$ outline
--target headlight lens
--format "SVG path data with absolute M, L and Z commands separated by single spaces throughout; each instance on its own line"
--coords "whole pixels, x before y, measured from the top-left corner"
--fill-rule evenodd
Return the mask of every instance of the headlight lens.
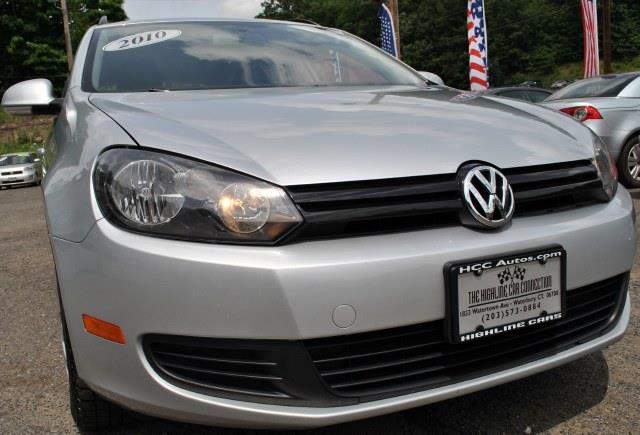
M 110 186 L 109 192 L 117 210 L 126 218 L 132 222 L 142 225 L 157 225 L 169 222 L 179 213 L 184 203 L 184 196 L 177 192 L 175 180 L 177 172 L 165 164 L 151 160 L 140 160 L 129 163 L 117 172 Z
M 125 148 L 113 148 L 100 155 L 94 174 L 94 185 L 97 199 L 102 211 L 111 222 L 131 230 L 171 238 L 215 242 L 272 244 L 279 240 L 302 222 L 302 217 L 282 188 L 229 170 L 176 156 L 141 149 Z
M 594 152 L 594 164 L 596 167 L 603 185 L 603 189 L 608 199 L 612 199 L 616 194 L 618 182 L 617 179 L 617 169 L 610 153 L 603 141 L 597 135 L 593 134 Z

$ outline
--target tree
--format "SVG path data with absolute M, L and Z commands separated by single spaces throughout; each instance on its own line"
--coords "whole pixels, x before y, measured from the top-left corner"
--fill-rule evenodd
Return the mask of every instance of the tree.
M 3 60 L 0 64 L 0 92 L 12 84 L 19 81 L 37 77 L 45 77 L 52 80 L 57 89 L 61 89 L 67 76 L 67 70 L 61 12 L 56 2 L 45 0 L 2 0 L 0 4 L 0 56 Z M 108 15 L 112 21 L 127 19 L 122 7 L 123 0 L 69 0 L 72 39 L 76 48 L 82 36 L 91 25 L 96 24 L 101 15 Z
M 83 35 L 90 26 L 96 24 L 102 16 L 106 16 L 110 22 L 123 21 L 127 19 L 126 15 L 122 7 L 123 0 L 68 0 L 69 7 L 71 38 L 74 49 L 76 49 Z
M 580 6 L 579 1 L 555 0 L 485 0 L 488 31 L 490 81 L 493 86 L 511 84 L 546 76 L 562 65 L 581 62 L 583 57 L 583 42 Z M 400 28 L 403 61 L 420 70 L 428 70 L 439 74 L 452 86 L 468 89 L 468 55 L 466 21 L 467 0 L 399 0 Z M 280 19 L 310 19 L 324 26 L 342 28 L 379 46 L 379 25 L 376 15 L 381 0 L 267 0 L 262 3 L 263 9 L 260 17 Z M 613 57 L 619 61 L 628 61 L 640 56 L 640 3 L 636 0 L 615 0 L 613 11 Z

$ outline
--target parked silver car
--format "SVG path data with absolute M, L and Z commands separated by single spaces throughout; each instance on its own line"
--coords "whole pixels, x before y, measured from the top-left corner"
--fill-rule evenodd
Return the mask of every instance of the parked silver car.
M 17 153 L 0 155 L 0 189 L 17 186 L 30 185 L 38 185 L 41 181 L 43 177 L 41 160 L 36 153 L 26 153 Z
M 635 249 L 634 209 L 628 192 L 618 186 L 606 147 L 590 130 L 561 114 L 521 101 L 481 96 L 427 83 L 418 73 L 373 46 L 342 31 L 304 24 L 270 21 L 168 20 L 101 25 L 90 29 L 78 48 L 76 61 L 45 158 L 48 169 L 43 185 L 48 223 L 58 279 L 73 417 L 82 428 L 110 427 L 122 421 L 122 407 L 166 418 L 214 425 L 271 428 L 315 427 L 370 417 L 443 400 L 521 378 L 578 358 L 621 339 L 629 321 L 630 305 L 627 287 Z M 3 97 L 4 106 L 56 105 L 47 80 L 14 85 Z
M 548 98 L 542 104 L 570 115 L 590 128 L 604 140 L 616 162 L 622 182 L 629 187 L 640 187 L 640 72 L 606 75 L 575 82 L 556 92 Z
M 523 86 L 516 87 L 502 87 L 490 88 L 482 94 L 511 98 L 534 103 L 538 103 L 544 100 L 552 94 L 552 92 L 543 88 Z

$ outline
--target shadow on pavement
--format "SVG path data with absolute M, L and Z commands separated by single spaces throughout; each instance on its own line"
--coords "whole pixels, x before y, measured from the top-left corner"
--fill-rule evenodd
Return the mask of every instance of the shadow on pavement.
M 351 434 L 414 434 L 437 433 L 464 434 L 471 433 L 537 433 L 548 429 L 588 410 L 603 400 L 607 391 L 609 368 L 601 351 L 566 365 L 522 380 L 451 400 L 385 416 L 320 429 L 298 432 L 307 435 Z M 109 432 L 109 434 L 202 434 L 217 435 L 238 434 L 247 435 L 266 432 L 213 428 L 183 424 L 154 419 L 131 425 L 117 432 Z

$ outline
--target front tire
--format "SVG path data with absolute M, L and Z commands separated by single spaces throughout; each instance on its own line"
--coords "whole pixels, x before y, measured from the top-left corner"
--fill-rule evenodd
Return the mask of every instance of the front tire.
M 130 421 L 130 414 L 125 410 L 119 406 L 102 398 L 91 390 L 78 376 L 66 327 L 63 319 L 63 343 L 65 351 L 65 358 L 68 372 L 68 376 L 70 397 L 70 412 L 78 428 L 85 431 L 95 432 L 107 429 L 115 429 L 119 428 Z
M 621 181 L 626 187 L 633 188 L 640 188 L 640 136 L 637 136 L 630 139 L 623 148 L 620 155 L 618 167 Z

